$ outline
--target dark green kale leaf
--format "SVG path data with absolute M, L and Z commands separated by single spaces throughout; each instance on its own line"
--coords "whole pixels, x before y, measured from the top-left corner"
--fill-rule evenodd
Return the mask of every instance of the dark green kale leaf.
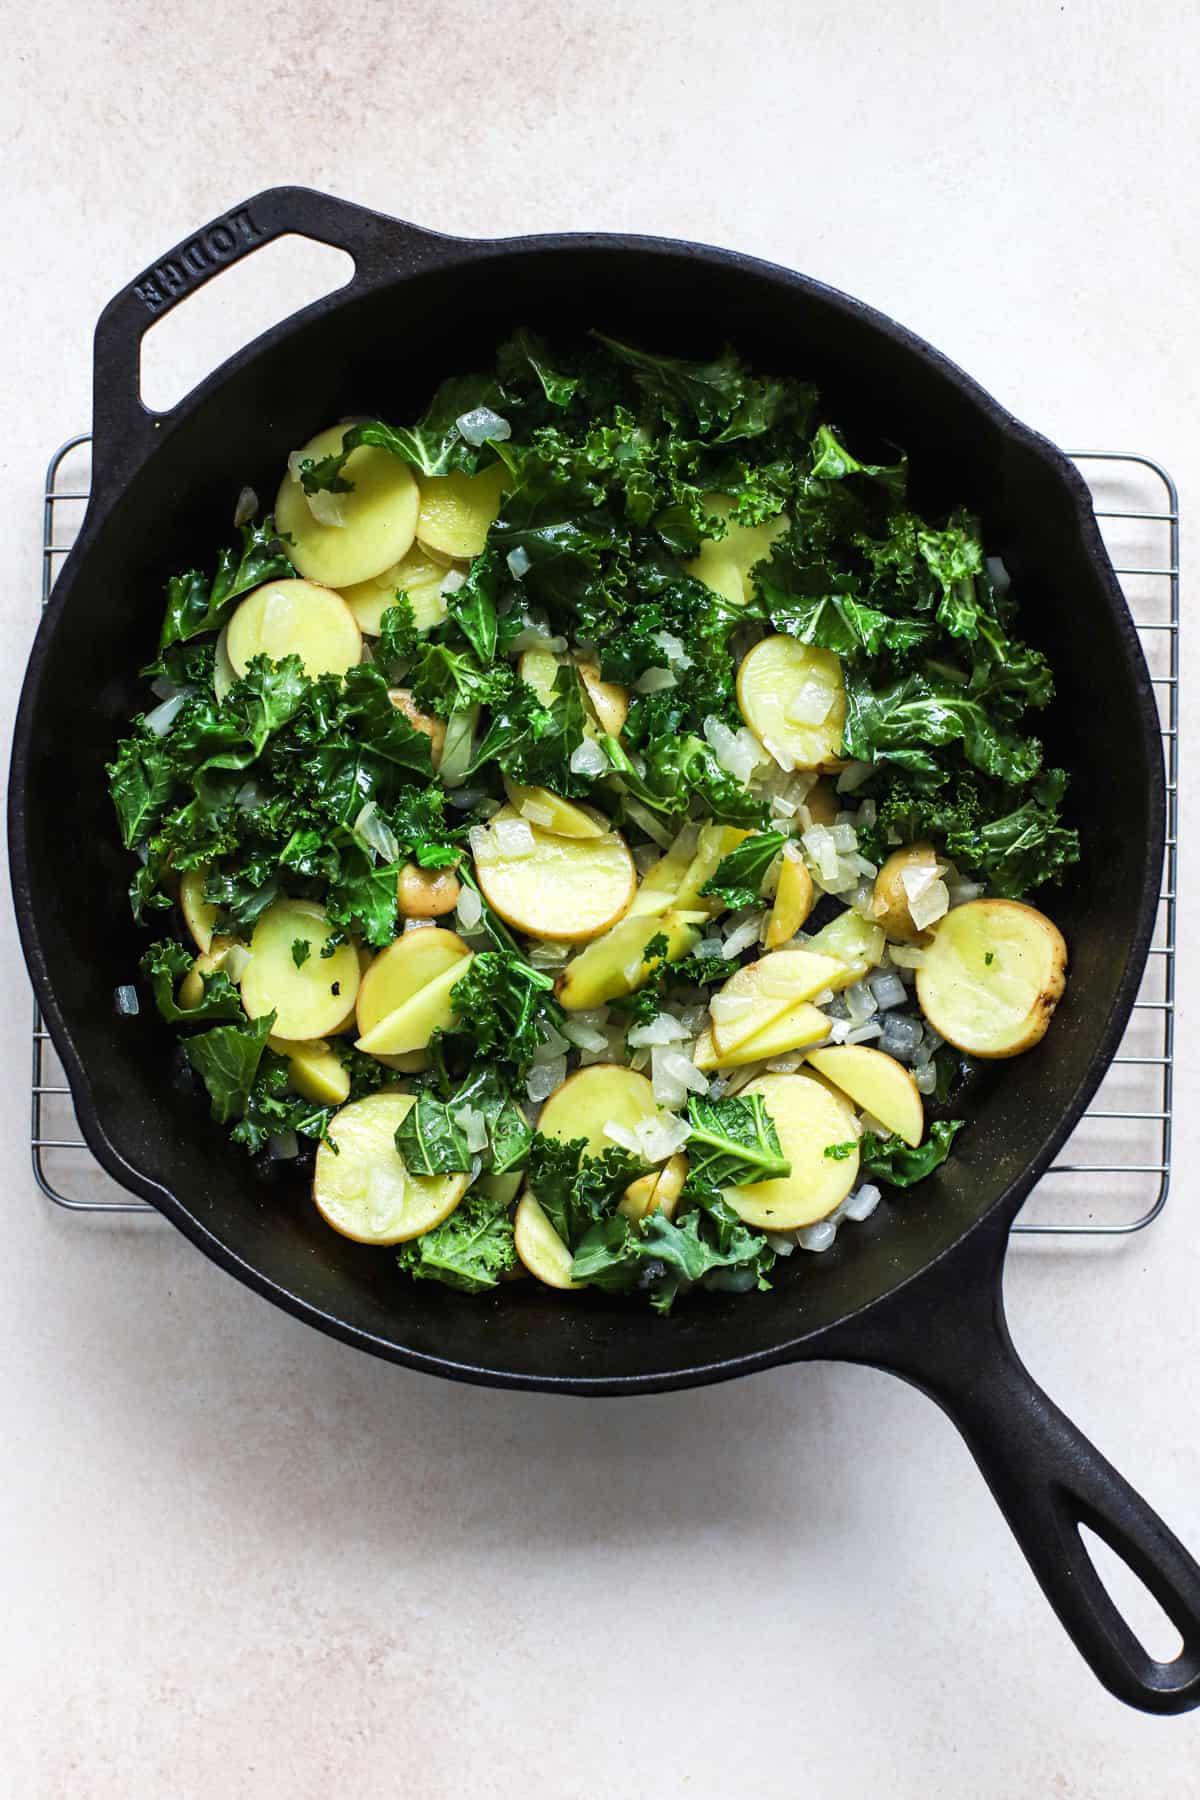
M 761 1094 L 732 1096 L 713 1101 L 692 1094 L 687 1107 L 691 1129 L 687 1147 L 690 1166 L 686 1193 L 713 1190 L 786 1176 L 792 1167 L 781 1148 L 776 1130 Z
M 893 1186 L 906 1188 L 923 1179 L 947 1159 L 955 1136 L 964 1124 L 963 1120 L 940 1120 L 930 1124 L 925 1142 L 917 1148 L 910 1147 L 894 1136 L 884 1140 L 872 1132 L 866 1132 L 861 1140 L 860 1174 L 864 1180 L 885 1182 Z
M 223 1025 L 184 1040 L 183 1047 L 187 1059 L 202 1078 L 210 1096 L 212 1116 L 219 1123 L 227 1123 L 241 1116 L 246 1110 L 267 1040 L 276 1016 L 272 1012 L 239 1024 Z
M 480 1294 L 492 1288 L 516 1264 L 513 1231 L 506 1204 L 497 1196 L 489 1194 L 485 1184 L 477 1184 L 443 1223 L 400 1246 L 397 1255 L 399 1266 L 415 1279 L 434 1279 L 447 1286 L 469 1294 Z
M 296 572 L 278 539 L 272 517 L 241 527 L 241 551 L 226 549 L 220 552 L 215 575 L 210 579 L 195 569 L 168 580 L 166 610 L 159 641 L 160 653 L 176 642 L 221 629 L 235 601 L 249 590 L 265 582 L 295 577 Z
M 594 1223 L 613 1213 L 627 1186 L 645 1172 L 645 1165 L 625 1150 L 615 1146 L 599 1155 L 585 1155 L 586 1140 L 581 1138 L 564 1143 L 535 1132 L 530 1146 L 527 1183 L 564 1245 L 573 1250 Z
M 406 592 L 398 591 L 393 602 L 381 615 L 379 635 L 374 647 L 374 662 L 387 676 L 398 673 L 416 653 L 421 642 L 412 605 Z
M 735 909 L 757 905 L 759 900 L 763 881 L 769 868 L 781 851 L 786 840 L 782 832 L 773 830 L 758 833 L 746 838 L 721 860 L 714 874 L 700 889 L 701 896 L 718 898 L 726 908 Z
M 477 1055 L 510 1063 L 518 1080 L 524 1078 L 546 1033 L 546 1028 L 561 1019 L 561 1010 L 552 998 L 553 978 L 529 966 L 517 953 L 503 949 L 476 953 L 463 976 L 450 989 L 452 1009 L 461 1024 L 455 1028 L 469 1032 Z
M 454 1097 L 452 1105 L 456 1110 L 468 1105 L 482 1114 L 489 1141 L 483 1156 L 484 1167 L 497 1175 L 522 1166 L 527 1159 L 533 1131 L 519 1103 L 492 1065 L 470 1073 Z
M 429 1089 L 421 1091 L 395 1132 L 396 1149 L 410 1172 L 418 1177 L 470 1171 L 472 1159 L 464 1134 L 456 1120 L 457 1102 L 443 1103 Z
M 748 1285 L 764 1289 L 771 1285 L 766 1278 L 776 1256 L 763 1235 L 746 1227 L 717 1194 L 704 1193 L 692 1210 L 672 1222 L 657 1210 L 635 1225 L 619 1214 L 598 1221 L 585 1234 L 574 1255 L 571 1277 L 614 1292 L 646 1289 L 656 1310 L 667 1313 L 680 1289 L 723 1272 L 741 1271 Z
M 119 743 L 115 760 L 106 767 L 112 801 L 117 814 L 122 842 L 126 849 L 132 849 L 146 838 L 158 823 L 162 812 L 173 791 L 175 778 L 171 748 L 166 741 L 141 731 Z

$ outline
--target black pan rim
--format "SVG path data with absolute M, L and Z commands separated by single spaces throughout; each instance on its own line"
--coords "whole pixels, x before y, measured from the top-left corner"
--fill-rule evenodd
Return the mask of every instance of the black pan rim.
M 33 715 L 44 662 L 77 565 L 86 554 L 95 529 L 93 509 L 62 571 L 33 646 L 16 718 L 8 800 L 11 877 L 21 942 L 43 1017 L 64 1066 L 81 1129 L 97 1161 L 119 1184 L 149 1202 L 222 1269 L 297 1319 L 353 1347 L 408 1368 L 473 1385 L 598 1397 L 666 1392 L 720 1382 L 788 1362 L 819 1357 L 828 1342 L 929 1274 L 964 1241 L 991 1223 L 1008 1224 L 1073 1129 L 1108 1068 L 1132 1012 L 1154 928 L 1159 897 L 1166 801 L 1156 702 L 1132 619 L 1105 552 L 1084 479 L 1061 450 L 1015 417 L 951 360 L 916 334 L 852 296 L 776 264 L 715 246 L 654 236 L 571 233 L 477 240 L 455 238 L 420 230 L 418 236 L 465 265 L 496 257 L 561 251 L 623 252 L 697 259 L 775 281 L 852 316 L 915 356 L 932 374 L 956 388 L 992 428 L 1035 455 L 1047 480 L 1067 494 L 1082 547 L 1101 587 L 1137 678 L 1140 721 L 1151 782 L 1147 800 L 1142 891 L 1133 946 L 1088 1071 L 1052 1132 L 1031 1156 L 1020 1176 L 927 1265 L 837 1323 L 815 1328 L 753 1353 L 667 1371 L 615 1377 L 520 1373 L 428 1355 L 349 1325 L 257 1271 L 209 1232 L 171 1191 L 145 1176 L 111 1140 L 50 981 L 32 900 L 25 808 Z M 161 450 L 204 397 L 263 352 L 343 302 L 347 290 L 338 291 L 269 330 L 218 368 L 177 407 L 159 436 Z M 123 483 L 110 479 L 97 489 L 91 507 L 110 503 Z M 392 279 L 402 283 L 411 272 L 399 269 Z

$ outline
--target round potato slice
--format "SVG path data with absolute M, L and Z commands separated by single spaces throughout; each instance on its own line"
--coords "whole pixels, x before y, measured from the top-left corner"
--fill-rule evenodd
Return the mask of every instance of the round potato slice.
M 358 626 L 340 594 L 307 581 L 283 580 L 263 584 L 245 597 L 226 626 L 226 651 L 235 675 L 243 676 L 253 656 L 266 655 L 274 662 L 292 654 L 299 655 L 306 674 L 313 678 L 328 673 L 342 674 L 361 660 L 362 642 Z
M 187 929 L 201 952 L 209 951 L 219 910 L 204 898 L 204 885 L 209 873 L 208 867 L 203 865 L 187 869 L 180 879 L 179 904 Z
M 829 1215 L 853 1189 L 859 1170 L 858 1125 L 853 1109 L 822 1083 L 805 1074 L 766 1074 L 749 1083 L 742 1093 L 748 1096 L 761 1092 L 791 1170 L 788 1176 L 726 1189 L 724 1197 L 746 1223 L 768 1230 L 792 1230 L 815 1222 Z M 844 1158 L 827 1157 L 825 1153 L 829 1146 L 852 1144 Z
M 251 1019 L 275 1011 L 275 1034 L 289 1040 L 311 1040 L 336 1032 L 360 981 L 358 954 L 353 944 L 340 944 L 328 958 L 319 954 L 334 930 L 321 906 L 305 900 L 282 900 L 267 908 L 256 923 L 250 945 L 250 957 L 241 978 L 242 1003 Z M 309 952 L 298 967 L 292 946 L 305 941 Z
M 888 1054 L 866 1045 L 840 1045 L 809 1051 L 806 1060 L 854 1102 L 912 1147 L 920 1145 L 924 1132 L 924 1117 L 922 1097 L 909 1070 Z
M 366 1036 L 437 976 L 471 954 L 467 945 L 455 932 L 435 927 L 404 933 L 372 960 L 358 987 L 356 1011 L 358 1036 Z
M 443 477 L 421 477 L 420 482 L 420 503 L 416 531 L 423 547 L 455 560 L 471 558 L 481 553 L 485 545 L 489 527 L 499 513 L 501 491 L 511 479 L 505 463 L 498 461 L 474 476 L 455 471 Z
M 644 1120 L 656 1120 L 659 1112 L 650 1081 L 643 1074 L 619 1064 L 597 1063 L 582 1069 L 567 1078 L 546 1100 L 536 1127 L 541 1134 L 566 1142 L 582 1138 L 587 1143 L 583 1155 L 599 1155 L 614 1147 L 614 1140 L 605 1134 L 610 1121 L 632 1131 Z
M 555 1230 L 540 1204 L 530 1192 L 526 1191 L 517 1206 L 514 1221 L 514 1244 L 517 1255 L 525 1269 L 546 1285 L 563 1290 L 573 1290 L 585 1285 L 571 1279 L 572 1254 Z
M 341 472 L 353 490 L 325 498 L 334 501 L 342 524 L 324 524 L 317 518 L 300 481 L 288 472 L 279 489 L 274 513 L 277 530 L 290 538 L 289 556 L 303 578 L 339 589 L 369 580 L 400 561 L 413 545 L 420 497 L 415 476 L 406 463 L 386 450 L 362 447 L 352 453 Z M 318 434 L 300 451 L 301 458 L 317 460 L 340 451 L 347 426 L 336 425 Z
M 342 1235 L 368 1245 L 390 1245 L 411 1239 L 443 1222 L 455 1209 L 467 1188 L 468 1174 L 419 1177 L 409 1172 L 395 1145 L 395 1132 L 415 1102 L 413 1095 L 380 1092 L 346 1106 L 333 1118 L 328 1131 L 334 1147 L 323 1142 L 317 1150 L 313 1190 L 316 1206 L 328 1223 Z
M 1043 1037 L 1066 984 L 1067 948 L 1061 933 L 1043 913 L 1021 902 L 982 898 L 952 909 L 938 922 L 917 973 L 917 995 L 921 1009 L 935 1031 L 960 1050 L 984 1058 L 1007 1058 L 1034 1047 Z
M 804 644 L 784 633 L 761 640 L 743 659 L 737 674 L 737 699 L 744 720 L 777 764 L 785 769 L 826 770 L 839 767 L 846 707 L 840 661 L 832 652 Z
M 427 632 L 447 618 L 447 608 L 441 586 L 448 572 L 444 564 L 435 562 L 414 545 L 402 559 L 371 579 L 341 588 L 342 595 L 361 631 L 368 635 L 378 636 L 381 630 L 383 612 L 395 604 L 397 592 L 404 592 L 408 597 L 418 631 Z
M 626 913 L 636 890 L 636 869 L 623 837 L 612 829 L 593 839 L 564 838 L 531 824 L 508 805 L 496 813 L 488 825 L 471 834 L 477 880 L 489 905 L 512 927 L 537 938 L 566 942 L 584 942 L 609 929 Z

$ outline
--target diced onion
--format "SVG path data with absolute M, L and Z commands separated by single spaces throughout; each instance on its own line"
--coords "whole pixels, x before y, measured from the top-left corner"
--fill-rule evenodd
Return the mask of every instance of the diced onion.
M 352 826 L 352 832 L 357 841 L 374 857 L 378 857 L 387 864 L 399 859 L 399 844 L 395 834 L 374 801 L 370 800 L 361 808 Z
M 636 692 L 643 695 L 648 695 L 674 688 L 676 684 L 676 676 L 670 668 L 650 666 L 636 680 L 633 685 Z
M 551 808 L 531 799 L 524 799 L 519 809 L 521 816 L 532 824 L 545 828 L 552 827 L 555 815 Z
M 801 1248 L 810 1252 L 819 1253 L 829 1249 L 834 1243 L 837 1232 L 837 1225 L 830 1219 L 823 1219 L 813 1224 L 799 1229 L 796 1233 L 796 1241 Z
M 524 546 L 519 545 L 506 554 L 506 562 L 512 576 L 518 580 L 522 579 L 531 565 L 531 560 L 528 552 Z
M 456 419 L 455 424 L 460 436 L 473 447 L 479 448 L 489 441 L 502 441 L 511 437 L 511 424 L 489 407 L 481 406 L 465 412 Z
M 949 908 L 949 894 L 945 882 L 937 878 L 915 898 L 909 901 L 909 912 L 914 925 L 920 930 L 926 929 L 945 915 Z
M 456 909 L 457 922 L 459 930 L 466 933 L 472 933 L 479 925 L 482 918 L 482 899 L 475 889 L 468 884 L 464 884 L 461 889 Z
M 441 581 L 439 591 L 444 596 L 454 593 L 466 585 L 466 577 L 461 570 L 451 569 L 446 574 Z
M 869 779 L 874 772 L 874 765 L 868 762 L 852 761 L 841 773 L 836 784 L 836 791 L 840 794 L 853 793 Z
M 603 775 L 609 768 L 608 760 L 601 746 L 593 740 L 585 737 L 575 748 L 569 760 L 569 767 L 573 773 L 590 777 Z
M 334 528 L 344 528 L 346 524 L 344 509 L 345 495 L 324 490 L 320 490 L 305 495 L 311 515 L 323 526 Z
M 788 723 L 803 727 L 817 727 L 824 723 L 832 708 L 834 696 L 832 689 L 825 683 L 809 678 L 790 697 L 785 714 Z
M 493 836 L 497 854 L 506 859 L 519 860 L 534 856 L 536 850 L 536 842 L 530 824 L 524 818 L 506 819 L 501 818 L 495 821 L 489 828 Z
M 250 521 L 257 513 L 259 504 L 258 497 L 254 489 L 244 485 L 238 496 L 233 519 L 234 528 L 239 528 Z
M 481 1110 L 464 1105 L 454 1115 L 455 1122 L 463 1133 L 468 1151 L 473 1154 L 485 1150 L 488 1143 L 488 1137 L 485 1116 Z
M 863 1183 L 843 1204 L 843 1212 L 845 1217 L 855 1222 L 862 1222 L 869 1218 L 879 1204 L 882 1197 L 880 1189 L 873 1184 Z
M 648 1022 L 635 1026 L 629 1031 L 627 1040 L 631 1048 L 651 1047 L 685 1042 L 690 1034 L 679 1019 L 670 1013 L 661 1012 Z
M 140 1003 L 138 994 L 135 986 L 131 984 L 120 984 L 114 991 L 114 1003 L 116 1012 L 121 1016 L 131 1017 L 139 1015 L 140 1010 Z
M 143 722 L 145 729 L 158 739 L 165 736 L 191 693 L 191 689 L 181 689 L 145 715 Z
M 530 1101 L 537 1103 L 545 1100 L 565 1080 L 567 1063 L 565 1054 L 552 1061 L 544 1063 L 535 1063 L 529 1072 L 526 1082 L 526 1092 Z

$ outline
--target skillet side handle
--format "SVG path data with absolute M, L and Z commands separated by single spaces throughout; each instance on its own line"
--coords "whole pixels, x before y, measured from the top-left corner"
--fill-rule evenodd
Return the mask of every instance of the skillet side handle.
M 125 480 L 153 445 L 162 417 L 145 408 L 140 397 L 140 355 L 142 338 L 153 323 L 219 273 L 279 237 L 293 233 L 343 250 L 355 260 L 355 273 L 340 294 L 368 289 L 384 275 L 429 266 L 453 240 L 314 190 L 289 185 L 265 190 L 189 235 L 119 292 L 105 307 L 95 331 L 93 412 L 94 478 Z
M 921 1340 L 914 1344 L 910 1309 L 906 1329 L 889 1329 L 886 1307 L 873 1344 L 870 1323 L 847 1348 L 849 1358 L 896 1372 L 933 1398 L 960 1430 L 1057 1617 L 1099 1680 L 1120 1700 L 1147 1713 L 1176 1715 L 1200 1706 L 1200 1566 L 1154 1511 L 1035 1383 L 1012 1345 L 1003 1308 L 1001 1280 L 1007 1233 L 1002 1226 L 981 1260 L 978 1243 L 970 1240 L 934 1267 Z M 1141 1580 L 1182 1635 L 1183 1648 L 1174 1662 L 1152 1659 L 1120 1613 L 1097 1571 L 1079 1531 L 1084 1524 L 1097 1534 Z

